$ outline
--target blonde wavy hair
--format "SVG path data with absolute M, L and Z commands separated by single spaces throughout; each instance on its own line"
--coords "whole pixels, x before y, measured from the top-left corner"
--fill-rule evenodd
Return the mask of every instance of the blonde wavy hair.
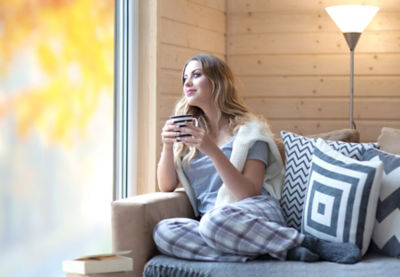
M 189 62 L 193 61 L 197 61 L 201 64 L 203 73 L 211 83 L 212 87 L 212 98 L 218 113 L 218 120 L 224 117 L 228 119 L 228 124 L 231 135 L 235 133 L 237 129 L 252 117 L 244 103 L 238 95 L 235 78 L 230 68 L 225 62 L 214 56 L 206 54 L 201 54 L 191 57 L 186 63 L 182 72 L 182 83 L 184 86 L 184 72 Z M 198 107 L 189 105 L 186 97 L 184 95 L 177 103 L 175 107 L 175 115 L 191 114 L 198 119 L 199 126 L 209 133 L 209 123 L 203 111 Z M 178 159 L 182 159 L 183 164 L 189 163 L 196 156 L 197 152 L 196 147 L 189 147 L 181 143 L 177 143 L 174 148 L 174 154 L 175 164 L 177 164 Z

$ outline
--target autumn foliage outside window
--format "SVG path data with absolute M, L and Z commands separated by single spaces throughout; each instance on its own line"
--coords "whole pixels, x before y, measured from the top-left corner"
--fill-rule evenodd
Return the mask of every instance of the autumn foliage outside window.
M 0 259 L 0 276 L 63 276 L 60 265 L 62 260 L 93 253 L 111 251 L 110 216 L 110 203 L 112 199 L 113 167 L 113 101 L 114 1 L 103 0 L 9 0 L 0 2 L 0 225 L 0 243 L 2 251 Z

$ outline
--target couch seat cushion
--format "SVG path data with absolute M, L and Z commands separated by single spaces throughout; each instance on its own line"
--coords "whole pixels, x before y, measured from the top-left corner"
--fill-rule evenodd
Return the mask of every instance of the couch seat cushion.
M 172 276 L 177 277 L 227 277 L 242 277 L 246 276 L 257 277 L 274 277 L 289 276 L 293 277 L 304 276 L 314 276 L 335 277 L 339 276 L 346 277 L 385 276 L 397 276 L 400 271 L 400 263 L 399 259 L 380 255 L 372 253 L 368 253 L 361 262 L 350 265 L 333 263 L 324 261 L 312 263 L 289 261 L 267 260 L 259 260 L 243 263 L 210 262 L 190 261 L 178 259 L 162 255 L 153 257 L 147 264 L 143 276 L 150 277 Z

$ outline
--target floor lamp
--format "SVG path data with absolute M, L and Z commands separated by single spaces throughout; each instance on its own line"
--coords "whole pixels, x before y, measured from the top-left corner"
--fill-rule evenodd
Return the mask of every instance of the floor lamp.
M 374 6 L 358 5 L 339 5 L 335 6 L 327 7 L 326 10 L 329 15 L 333 20 L 342 32 L 350 49 L 350 128 L 355 130 L 355 124 L 353 120 L 353 104 L 354 82 L 354 50 L 357 43 L 363 31 L 367 26 L 380 8 Z

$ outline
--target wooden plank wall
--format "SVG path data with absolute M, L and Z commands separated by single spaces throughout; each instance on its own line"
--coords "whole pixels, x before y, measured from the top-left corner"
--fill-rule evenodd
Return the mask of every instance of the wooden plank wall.
M 199 53 L 209 53 L 220 57 L 225 60 L 226 46 L 226 25 L 225 0 L 159 0 L 160 21 L 159 67 L 159 107 L 160 129 L 164 125 L 165 121 L 172 112 L 176 102 L 182 95 L 181 72 L 186 61 L 192 56 Z
M 155 188 L 156 165 L 158 160 L 156 149 L 159 133 L 155 128 L 158 122 L 157 105 L 157 65 L 158 39 L 158 25 L 157 0 L 148 0 L 144 1 L 139 1 L 139 68 L 140 66 L 139 79 L 138 110 L 138 129 L 141 133 L 138 137 L 138 148 L 136 168 L 137 175 L 136 180 L 131 186 L 131 192 L 139 194 L 151 192 L 154 192 Z
M 380 6 L 380 10 L 371 23 L 363 33 L 355 50 L 354 117 L 362 141 L 376 141 L 382 126 L 400 128 L 400 6 L 398 0 L 351 1 L 325 0 L 309 0 L 305 1 L 291 0 L 227 0 L 227 61 L 242 83 L 242 94 L 250 108 L 257 113 L 263 114 L 269 121 L 274 132 L 278 135 L 281 128 L 303 134 L 310 134 L 349 127 L 350 52 L 343 36 L 324 9 L 327 6 L 339 4 L 367 4 Z

